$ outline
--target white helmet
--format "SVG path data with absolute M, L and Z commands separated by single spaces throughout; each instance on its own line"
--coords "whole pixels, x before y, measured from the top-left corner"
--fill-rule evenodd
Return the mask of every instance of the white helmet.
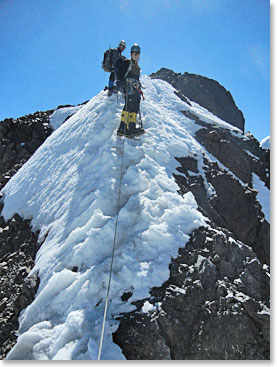
M 126 48 L 126 42 L 123 40 L 121 40 L 118 46 L 118 47 L 122 47 Z

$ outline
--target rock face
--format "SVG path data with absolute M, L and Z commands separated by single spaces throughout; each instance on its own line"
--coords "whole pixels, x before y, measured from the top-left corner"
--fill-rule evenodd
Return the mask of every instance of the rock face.
M 35 256 L 39 248 L 37 241 L 38 233 L 32 233 L 30 226 L 30 221 L 23 220 L 16 214 L 12 219 L 7 222 L 0 216 L 0 290 L 0 355 L 0 359 L 3 359 L 16 342 L 16 332 L 18 328 L 18 317 L 21 311 L 29 305 L 34 299 L 39 283 L 39 279 L 36 274 L 28 276 L 34 264 Z M 2 208 L 0 204 L 0 213 Z
M 174 175 L 182 195 L 190 191 L 194 194 L 200 211 L 210 219 L 210 228 L 200 228 L 193 233 L 189 242 L 184 249 L 180 249 L 178 258 L 172 260 L 170 267 L 170 279 L 159 288 L 152 289 L 151 298 L 135 303 L 136 310 L 119 318 L 120 326 L 114 334 L 114 340 L 122 349 L 127 359 L 219 360 L 262 360 L 270 358 L 269 319 L 269 302 L 270 298 L 269 275 L 269 256 L 270 234 L 269 225 L 256 198 L 258 192 L 253 188 L 252 173 L 256 174 L 269 189 L 269 177 L 270 159 L 269 150 L 261 149 L 257 140 L 249 133 L 242 137 L 222 128 L 205 123 L 194 116 L 195 123 L 202 127 L 196 133 L 196 138 L 222 165 L 204 158 L 204 172 L 199 172 L 196 159 L 189 157 L 175 157 L 180 165 L 177 169 L 181 174 Z M 210 196 L 207 190 L 210 184 L 215 192 Z M 144 304 L 153 305 L 145 308 Z
M 53 111 L 53 110 L 43 112 L 39 112 L 16 119 L 6 119 L 0 122 L 0 158 L 1 162 L 0 169 L 0 190 L 7 182 L 21 167 L 31 156 L 35 151 L 45 140 L 52 132 L 52 130 L 49 124 L 49 118 Z
M 176 176 L 176 179 L 181 189 L 181 193 L 185 193 L 187 190 L 192 191 L 203 213 L 207 213 L 209 218 L 219 225 L 233 232 L 237 239 L 253 248 L 259 259 L 263 263 L 269 264 L 269 244 L 270 242 L 269 223 L 265 220 L 259 204 L 256 199 L 257 191 L 253 189 L 252 174 L 256 174 L 264 183 L 267 188 L 270 189 L 270 155 L 269 150 L 261 149 L 257 140 L 248 132 L 243 139 L 232 134 L 229 130 L 210 125 L 196 119 L 196 124 L 204 127 L 196 132 L 196 138 L 206 149 L 224 165 L 225 169 L 220 167 L 216 164 L 206 161 L 206 168 L 205 175 L 207 182 L 210 182 L 216 193 L 208 203 L 202 175 L 190 177 L 186 180 L 183 176 Z M 189 166 L 186 160 L 180 159 L 181 167 L 177 169 L 183 173 L 188 172 Z M 226 170 L 227 168 L 233 175 L 229 174 Z
M 158 78 L 169 82 L 178 92 L 179 97 L 188 102 L 187 98 L 190 100 L 195 102 L 202 106 L 223 120 L 240 129 L 244 132 L 244 128 L 245 120 L 241 111 L 237 108 L 230 92 L 228 91 L 216 81 L 200 75 L 192 74 L 185 72 L 184 74 L 176 73 L 166 68 L 162 68 L 157 72 L 151 75 L 152 78 Z
M 222 360 L 269 359 L 269 335 L 268 294 L 269 290 L 268 277 L 251 249 L 237 241 L 229 231 L 202 229 L 194 232 L 189 243 L 185 249 L 180 249 L 178 258 L 173 261 L 170 267 L 170 278 L 162 287 L 153 289 L 148 303 L 159 305 L 156 310 L 143 313 L 142 308 L 143 302 L 137 305 L 137 310 L 127 315 L 123 315 L 118 329 L 114 335 L 114 340 L 122 349 L 127 359 L 135 360 L 158 359 L 187 360 Z

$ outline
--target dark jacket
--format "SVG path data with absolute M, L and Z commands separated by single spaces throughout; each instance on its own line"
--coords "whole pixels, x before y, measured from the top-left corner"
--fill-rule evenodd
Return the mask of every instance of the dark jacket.
M 115 66 L 115 71 L 117 80 L 122 82 L 128 78 L 136 80 L 140 81 L 139 80 L 140 74 L 140 70 L 141 70 L 139 66 L 135 61 L 127 59 L 123 59 L 121 58 L 116 61 Z

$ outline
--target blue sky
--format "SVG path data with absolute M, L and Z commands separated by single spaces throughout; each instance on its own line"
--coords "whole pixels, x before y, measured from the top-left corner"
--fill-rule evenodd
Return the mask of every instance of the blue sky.
M 93 97 L 106 85 L 109 75 L 102 70 L 101 63 L 104 51 L 110 46 L 115 47 L 121 39 L 125 39 L 127 46 L 124 55 L 129 56 L 130 45 L 138 43 L 142 50 L 140 63 L 143 73 L 148 75 L 164 66 L 177 72 L 196 73 L 216 80 L 230 91 L 237 105 L 242 111 L 246 120 L 246 129 L 252 132 L 258 140 L 270 134 L 270 0 L 61 0 L 0 0 L 0 86 L 1 90 L 0 107 L 0 120 L 9 117 L 18 117 L 40 110 L 52 109 L 62 104 L 76 104 L 81 103 Z

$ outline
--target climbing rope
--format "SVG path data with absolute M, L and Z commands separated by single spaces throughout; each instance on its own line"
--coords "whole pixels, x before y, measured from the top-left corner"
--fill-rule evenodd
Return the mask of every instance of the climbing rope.
M 105 307 L 102 326 L 100 342 L 98 356 L 98 360 L 102 359 L 101 358 L 101 355 L 103 342 L 105 326 L 107 314 L 108 305 L 109 301 L 109 295 L 111 283 L 111 279 L 113 266 L 115 249 L 117 231 L 119 214 L 119 209 L 121 193 L 122 179 L 123 173 L 124 151 L 125 133 L 127 124 L 125 122 L 124 126 L 124 130 L 123 143 L 122 152 L 121 163 L 120 176 L 119 191 L 117 205 L 117 211 L 114 236 L 113 242 L 112 255 L 110 268 L 108 285 L 106 297 Z M 129 115 L 128 113 L 127 122 L 128 124 Z M 126 110 L 128 110 L 127 107 L 127 102 L 126 103 Z M 126 100 L 126 101 L 128 101 L 128 96 Z

